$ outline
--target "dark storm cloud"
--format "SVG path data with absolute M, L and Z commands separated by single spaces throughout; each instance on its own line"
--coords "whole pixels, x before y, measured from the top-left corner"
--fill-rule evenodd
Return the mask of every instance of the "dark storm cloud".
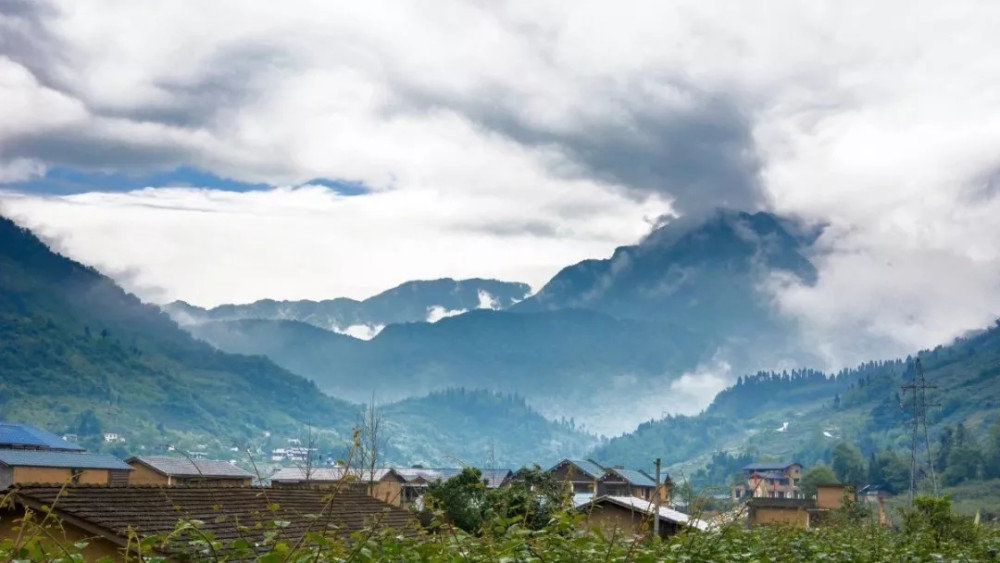
M 765 202 L 759 177 L 760 163 L 752 134 L 752 122 L 734 98 L 721 94 L 702 91 L 679 78 L 657 80 L 655 90 L 678 93 L 672 100 L 661 100 L 649 94 L 636 97 L 634 92 L 652 89 L 623 88 L 630 96 L 615 100 L 616 93 L 610 92 L 606 95 L 623 110 L 612 119 L 590 119 L 584 117 L 570 130 L 558 131 L 527 121 L 519 107 L 508 106 L 503 100 L 516 100 L 515 96 L 498 95 L 477 96 L 474 101 L 444 97 L 434 93 L 404 86 L 397 88 L 399 96 L 389 112 L 444 110 L 458 111 L 480 126 L 527 146 L 557 148 L 572 160 L 578 169 L 555 171 L 563 175 L 576 175 L 621 185 L 634 194 L 663 193 L 675 199 L 675 208 L 683 214 L 699 216 L 718 207 L 750 210 L 762 207 Z M 675 101 L 677 96 L 685 100 L 679 104 Z

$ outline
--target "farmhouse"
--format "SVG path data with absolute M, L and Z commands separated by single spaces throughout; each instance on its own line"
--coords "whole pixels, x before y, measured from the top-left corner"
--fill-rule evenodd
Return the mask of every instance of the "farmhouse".
M 127 547 L 135 547 L 137 542 L 129 537 L 128 530 L 135 530 L 139 537 L 173 532 L 180 520 L 200 520 L 197 536 L 190 532 L 177 534 L 165 546 L 158 542 L 152 546 L 164 556 L 190 550 L 190 542 L 208 533 L 223 544 L 218 548 L 224 553 L 231 550 L 233 540 L 240 538 L 259 552 L 270 548 L 265 537 L 278 533 L 280 541 L 292 544 L 308 533 L 320 533 L 345 538 L 369 525 L 394 530 L 403 534 L 416 534 L 417 519 L 410 513 L 372 498 L 356 487 L 345 487 L 331 497 L 328 491 L 313 488 L 263 489 L 240 487 L 99 487 L 75 486 L 65 487 L 24 486 L 14 490 L 10 503 L 0 510 L 0 540 L 16 537 L 25 523 L 25 514 L 34 514 L 33 523 L 39 523 L 38 515 L 47 505 L 59 522 L 49 520 L 45 532 L 62 543 L 72 543 L 83 538 L 92 538 L 84 551 L 85 560 L 94 560 L 106 556 L 122 561 Z M 282 526 L 274 527 L 273 522 L 282 522 Z
M 140 485 L 162 485 L 166 486 L 189 485 L 234 486 L 251 486 L 253 474 L 227 461 L 215 460 L 192 460 L 182 457 L 156 456 L 131 457 L 126 461 L 134 470 L 131 477 L 131 484 Z
M 649 535 L 652 531 L 654 518 L 660 518 L 659 534 L 663 539 L 687 527 L 703 530 L 708 528 L 707 524 L 691 518 L 687 515 L 665 506 L 658 507 L 652 502 L 643 500 L 634 496 L 600 496 L 579 506 L 578 510 L 585 512 L 587 516 L 584 524 L 588 527 L 596 527 L 608 535 L 624 533 L 631 536 Z

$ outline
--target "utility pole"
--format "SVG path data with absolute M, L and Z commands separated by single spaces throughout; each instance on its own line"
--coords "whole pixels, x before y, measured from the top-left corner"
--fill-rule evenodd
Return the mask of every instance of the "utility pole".
M 660 520 L 660 516 L 659 512 L 661 500 L 661 458 L 655 458 L 655 477 L 656 487 L 654 493 L 654 508 L 653 531 L 654 538 L 659 537 Z
M 913 411 L 911 425 L 910 489 L 909 496 L 911 507 L 916 493 L 918 479 L 921 467 L 920 458 L 921 441 L 926 451 L 927 465 L 935 497 L 938 492 L 926 421 L 927 406 L 936 406 L 927 403 L 926 394 L 927 389 L 933 389 L 937 386 L 927 385 L 921 361 L 918 357 L 915 361 L 914 377 L 912 382 L 902 386 L 903 393 L 910 396 L 910 405 Z

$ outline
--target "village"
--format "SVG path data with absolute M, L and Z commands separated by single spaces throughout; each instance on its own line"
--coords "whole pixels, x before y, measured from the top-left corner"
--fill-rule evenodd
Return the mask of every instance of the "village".
M 310 449 L 294 443 L 272 453 L 273 460 L 288 462 L 267 476 L 256 475 L 227 460 L 198 459 L 175 452 L 171 455 L 133 456 L 123 460 L 108 454 L 91 452 L 59 436 L 28 424 L 0 423 L 0 487 L 5 502 L 0 515 L 0 539 L 16 537 L 32 513 L 47 511 L 62 521 L 61 531 L 68 539 L 93 538 L 88 548 L 91 555 L 118 555 L 130 544 L 129 532 L 166 533 L 185 517 L 213 523 L 213 532 L 220 537 L 233 537 L 235 523 L 268 517 L 286 520 L 291 530 L 307 530 L 317 514 L 329 512 L 336 534 L 343 535 L 371 524 L 413 531 L 419 527 L 419 514 L 428 487 L 462 474 L 463 468 L 387 467 L 348 467 L 331 462 L 311 464 Z M 584 525 L 609 533 L 638 537 L 655 534 L 665 538 L 685 529 L 702 531 L 728 524 L 747 526 L 778 524 L 806 528 L 819 525 L 848 499 L 877 503 L 880 523 L 885 524 L 882 496 L 855 496 L 843 484 L 820 484 L 814 498 L 804 498 L 798 487 L 803 467 L 797 463 L 756 463 L 744 467 L 746 484 L 733 486 L 726 510 L 702 510 L 674 499 L 672 478 L 618 466 L 605 467 L 591 460 L 564 459 L 543 472 L 562 486 Z M 481 484 L 488 491 L 517 484 L 525 470 L 480 468 Z

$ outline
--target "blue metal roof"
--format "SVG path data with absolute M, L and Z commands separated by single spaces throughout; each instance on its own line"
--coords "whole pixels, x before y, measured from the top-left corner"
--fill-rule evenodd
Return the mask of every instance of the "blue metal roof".
M 39 467 L 51 467 L 81 469 L 98 469 L 131 470 L 132 468 L 120 459 L 107 454 L 42 450 L 28 450 L 0 449 L 0 464 L 12 467 L 22 466 Z
M 637 470 L 623 469 L 614 469 L 613 471 L 622 477 L 630 484 L 634 486 L 655 488 L 656 484 L 654 479 L 642 472 Z
M 82 451 L 85 449 L 75 444 L 71 443 L 52 433 L 28 424 L 0 422 L 0 447 L 30 447 L 54 450 L 75 451 Z

